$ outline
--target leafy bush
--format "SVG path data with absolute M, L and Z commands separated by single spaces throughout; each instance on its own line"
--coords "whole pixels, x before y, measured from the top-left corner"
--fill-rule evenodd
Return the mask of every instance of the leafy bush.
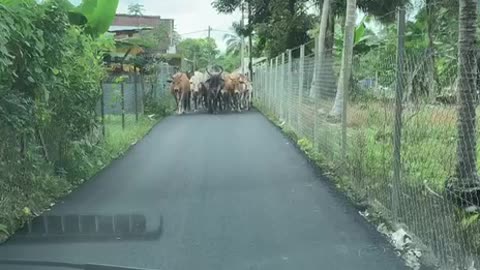
M 138 124 L 130 125 L 128 132 L 123 132 L 116 121 L 107 120 L 107 128 L 109 124 L 116 132 L 109 132 L 104 139 L 99 132 L 99 118 L 94 111 L 100 96 L 100 82 L 105 75 L 105 71 L 102 65 L 103 52 L 110 49 L 113 44 L 111 39 L 103 37 L 94 38 L 86 34 L 85 29 L 69 24 L 68 12 L 69 6 L 62 0 L 44 1 L 40 4 L 35 1 L 10 1 L 8 6 L 2 4 L 6 0 L 0 0 L 0 73 L 0 165 L 0 242 L 4 233 L 11 233 L 26 220 L 46 209 L 55 199 L 68 193 L 77 185 L 88 179 L 144 135 L 155 122 L 142 117 Z

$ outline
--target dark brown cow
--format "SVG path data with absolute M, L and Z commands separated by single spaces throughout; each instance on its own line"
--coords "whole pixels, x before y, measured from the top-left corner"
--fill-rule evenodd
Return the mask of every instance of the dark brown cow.
M 171 83 L 171 93 L 175 98 L 177 109 L 176 109 L 178 114 L 184 113 L 190 109 L 190 82 L 188 76 L 184 73 L 178 72 L 173 75 L 171 80 L 168 81 Z

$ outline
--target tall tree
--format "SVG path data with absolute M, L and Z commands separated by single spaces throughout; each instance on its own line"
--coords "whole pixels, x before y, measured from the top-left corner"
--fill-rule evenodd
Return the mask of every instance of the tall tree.
M 236 55 L 240 53 L 241 47 L 241 37 L 244 33 L 243 34 L 243 30 L 238 22 L 233 22 L 231 27 L 230 28 L 231 33 L 227 33 L 223 36 L 223 40 L 225 41 L 227 46 L 226 51 L 228 54 L 232 54 Z
M 223 38 L 227 46 L 226 51 L 229 54 L 238 55 L 241 49 L 241 41 L 240 37 L 234 34 L 226 33 Z
M 143 15 L 144 7 L 142 4 L 138 3 L 133 3 L 135 4 L 130 4 L 128 7 L 128 13 L 132 15 L 138 16 L 142 16 Z
M 257 44 L 257 50 L 265 51 L 268 57 L 274 57 L 285 51 L 286 49 L 295 47 L 308 41 L 307 31 L 313 26 L 313 16 L 308 14 L 306 11 L 308 0 L 216 0 L 211 4 L 216 10 L 222 13 L 230 13 L 239 9 L 242 3 L 247 3 L 251 8 L 251 19 L 248 24 L 244 28 L 244 36 L 249 36 L 254 30 L 260 41 Z
M 340 75 L 335 102 L 335 103 L 330 114 L 336 117 L 343 115 L 346 109 L 345 106 L 346 97 L 345 96 L 349 88 L 350 76 L 352 72 L 353 49 L 354 41 L 355 26 L 356 14 L 356 0 L 348 0 L 346 9 L 345 32 L 344 37 L 342 59 Z
M 480 180 L 477 171 L 476 140 L 476 114 L 474 100 L 476 88 L 476 39 L 477 0 L 459 0 L 459 24 L 458 47 L 458 66 L 457 68 L 458 78 L 457 99 L 458 97 L 457 118 L 458 137 L 457 142 L 457 154 L 456 175 L 447 182 L 447 191 L 451 191 L 461 200 L 462 206 L 478 205 L 480 189 Z
M 318 38 L 315 44 L 315 59 L 316 63 L 314 65 L 313 78 L 311 83 L 310 92 L 310 97 L 317 97 L 320 95 L 316 95 L 317 89 L 317 85 L 319 77 L 320 65 L 324 64 L 325 54 L 324 56 L 325 51 L 326 37 L 328 20 L 330 13 L 330 0 L 324 0 L 323 3 L 320 27 Z
M 183 57 L 195 62 L 196 69 L 205 69 L 208 65 L 213 63 L 219 53 L 215 41 L 211 38 L 201 38 L 199 39 L 186 39 L 180 42 L 177 46 L 178 53 Z

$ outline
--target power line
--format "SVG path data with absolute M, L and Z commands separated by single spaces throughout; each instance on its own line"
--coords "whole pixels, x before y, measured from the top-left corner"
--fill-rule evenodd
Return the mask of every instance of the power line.
M 178 34 L 182 36 L 185 35 L 195 34 L 198 33 L 207 32 L 210 30 L 206 29 L 203 29 L 205 30 L 199 30 L 186 33 L 184 33 Z

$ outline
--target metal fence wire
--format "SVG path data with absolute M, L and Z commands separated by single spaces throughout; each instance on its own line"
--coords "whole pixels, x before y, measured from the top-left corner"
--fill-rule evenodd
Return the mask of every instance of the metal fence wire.
M 410 238 L 415 239 L 419 253 L 412 254 L 420 261 L 428 261 L 444 269 L 464 269 L 480 263 L 480 229 L 479 214 L 466 212 L 458 206 L 459 196 L 453 201 L 448 195 L 447 182 L 453 177 L 469 177 L 468 173 L 476 176 L 478 151 L 475 147 L 479 138 L 477 128 L 468 119 L 477 118 L 475 79 L 469 78 L 471 84 L 459 85 L 457 78 L 457 62 L 442 70 L 441 78 L 434 79 L 431 62 L 433 58 L 445 57 L 449 52 L 422 50 L 406 50 L 399 69 L 395 53 L 385 54 L 385 48 L 375 49 L 367 54 L 354 58 L 351 85 L 348 95 L 346 123 L 341 121 L 341 106 L 337 97 L 341 52 L 328 50 L 321 58 L 314 54 L 308 55 L 304 51 L 307 44 L 281 54 L 256 68 L 254 80 L 256 106 L 266 114 L 275 117 L 285 129 L 295 132 L 301 146 L 310 146 L 325 167 L 333 171 L 338 179 L 338 185 L 348 190 L 356 199 L 374 206 L 408 232 Z M 394 182 L 394 140 L 397 136 L 400 141 L 399 180 Z M 475 195 L 459 198 L 470 205 L 478 204 L 479 199 Z M 395 97 L 398 80 L 402 83 L 402 98 L 396 104 Z M 395 128 L 395 110 L 401 112 L 401 124 Z M 463 63 L 462 68 L 470 70 L 477 69 L 469 62 Z M 346 145 L 342 145 L 342 128 L 346 129 Z M 473 178 L 468 187 L 478 183 Z M 455 92 L 459 93 L 457 103 L 455 99 Z
M 152 69 L 153 71 L 146 74 L 129 74 L 109 75 L 102 83 L 102 95 L 97 105 L 96 113 L 104 119 L 110 115 L 118 115 L 122 116 L 122 127 L 124 128 L 130 121 L 138 121 L 139 117 L 145 114 L 149 104 L 153 106 L 164 108 L 167 110 L 171 108 L 171 99 L 169 95 L 167 79 L 174 73 L 174 67 L 166 63 L 158 63 Z

